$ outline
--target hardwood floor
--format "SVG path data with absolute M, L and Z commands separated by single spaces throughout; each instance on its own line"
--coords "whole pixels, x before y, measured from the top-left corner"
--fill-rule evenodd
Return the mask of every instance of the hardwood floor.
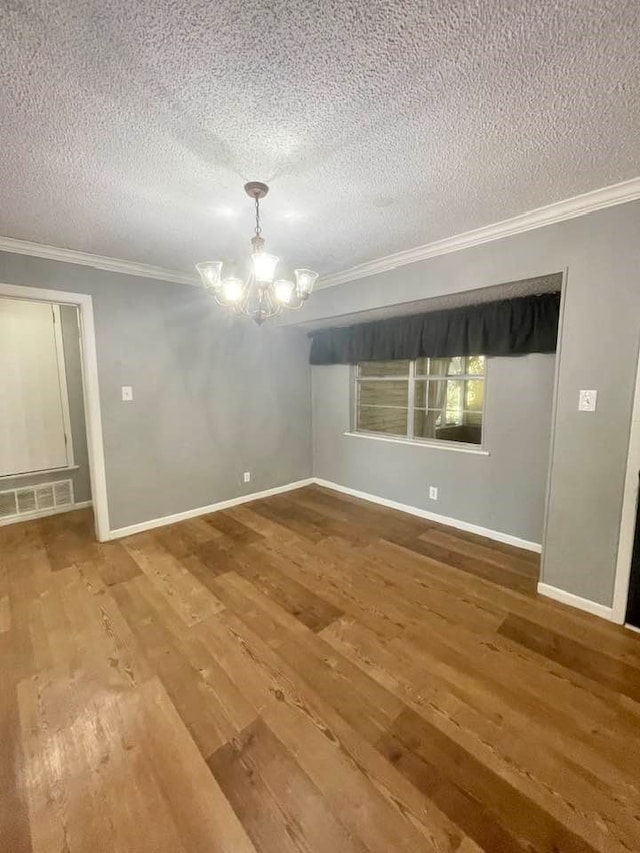
M 93 542 L 89 510 L 0 529 L 0 849 L 9 853 L 138 853 L 337 851 L 568 852 L 640 850 L 640 636 L 536 596 L 537 560 L 531 554 L 312 486 L 302 490 L 101 545 Z

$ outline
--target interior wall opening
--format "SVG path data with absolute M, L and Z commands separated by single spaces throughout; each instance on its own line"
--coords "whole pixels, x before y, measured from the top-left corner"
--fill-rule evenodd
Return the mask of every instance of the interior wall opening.
M 3 378 L 0 388 L 0 524 L 8 524 L 90 506 L 92 501 L 83 384 L 82 352 L 78 308 L 73 305 L 0 296 L 0 374 Z

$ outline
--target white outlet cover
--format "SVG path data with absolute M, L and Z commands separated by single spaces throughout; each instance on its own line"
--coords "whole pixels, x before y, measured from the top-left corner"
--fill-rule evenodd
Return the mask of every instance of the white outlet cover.
M 579 395 L 579 401 L 578 410 L 585 412 L 595 412 L 597 403 L 597 390 L 580 390 Z
M 121 386 L 121 395 L 122 401 L 133 401 L 133 395 L 132 386 Z
M 249 472 L 244 472 L 243 477 L 244 484 L 245 483 L 249 483 L 251 480 L 251 473 Z
M 429 490 L 429 498 L 433 500 L 437 500 L 438 498 L 438 488 L 430 485 Z

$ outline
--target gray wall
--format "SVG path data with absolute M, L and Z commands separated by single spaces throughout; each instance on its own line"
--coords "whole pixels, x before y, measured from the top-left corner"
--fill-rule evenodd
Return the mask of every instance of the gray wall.
M 531 355 L 520 358 L 491 358 L 487 362 L 484 444 L 490 455 L 483 456 L 424 445 L 392 443 L 344 435 L 350 428 L 350 400 L 351 368 L 343 365 L 312 368 L 314 451 L 314 475 L 353 488 L 535 542 L 541 543 L 549 453 L 555 361 L 552 355 Z M 428 499 L 428 485 L 438 486 L 438 501 Z
M 314 294 L 301 319 L 307 321 L 567 270 L 553 443 L 548 514 L 543 560 L 543 580 L 548 584 L 607 606 L 611 606 L 640 328 L 640 202 L 633 202 L 455 253 L 451 253 Z M 591 414 L 577 412 L 578 392 L 580 388 L 598 388 L 598 412 Z
M 77 309 L 71 306 L 61 306 L 61 321 L 72 439 L 74 454 L 74 462 L 78 469 L 68 472 L 42 473 L 16 478 L 0 478 L 0 491 L 64 479 L 73 479 L 74 497 L 76 503 L 91 500 L 86 431 L 85 426 L 80 349 L 78 335 L 78 326 Z
M 241 471 L 254 468 L 253 491 L 308 476 L 311 469 L 310 385 L 306 339 L 301 330 L 243 325 L 216 311 L 198 289 L 123 276 L 11 254 L 0 254 L 0 281 L 90 293 L 94 295 L 111 526 L 118 527 L 242 494 Z M 407 266 L 340 287 L 319 290 L 292 322 L 323 318 L 568 270 L 565 292 L 543 569 L 545 583 L 605 605 L 611 605 L 640 327 L 640 202 L 632 202 L 579 218 Z M 578 389 L 598 388 L 598 411 L 592 415 L 577 412 Z M 134 385 L 134 404 L 119 403 L 119 385 Z
M 114 274 L 85 267 L 0 252 L 0 278 L 2 282 L 92 294 L 94 308 L 110 524 L 111 530 L 306 478 L 311 474 L 311 410 L 307 336 L 298 329 L 263 327 L 233 317 L 215 306 L 200 288 Z M 134 402 L 120 401 L 120 385 L 133 385 Z M 250 469 L 253 482 L 244 486 L 241 473 Z

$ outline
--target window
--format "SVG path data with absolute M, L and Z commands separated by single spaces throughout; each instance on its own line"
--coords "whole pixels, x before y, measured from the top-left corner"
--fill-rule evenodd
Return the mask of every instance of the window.
M 379 362 L 361 362 L 356 366 L 355 395 L 355 429 L 359 432 L 388 434 L 416 440 L 460 442 L 477 445 L 482 444 L 482 432 L 484 401 L 485 357 L 481 355 L 447 358 L 425 358 Z

